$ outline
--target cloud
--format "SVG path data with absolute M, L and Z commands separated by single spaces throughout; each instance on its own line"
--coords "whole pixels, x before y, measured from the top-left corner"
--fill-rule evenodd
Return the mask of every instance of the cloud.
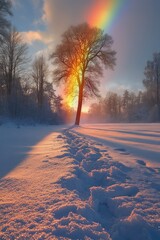
M 31 44 L 35 41 L 40 41 L 46 44 L 48 44 L 52 42 L 53 40 L 51 36 L 45 32 L 37 31 L 29 31 L 25 32 L 21 32 L 23 39 L 26 43 Z
M 21 4 L 19 0 L 9 0 L 14 8 L 17 8 L 21 6 Z
M 59 39 L 62 33 L 71 25 L 76 25 L 79 23 L 85 22 L 86 20 L 86 12 L 87 10 L 95 0 L 87 0 L 89 1 L 83 0 L 79 1 L 71 0 L 63 1 L 65 0 L 44 0 L 43 9 L 42 21 L 45 23 L 48 28 L 48 31 L 51 31 L 56 37 L 56 39 Z
M 77 1 L 73 0 L 66 0 L 68 1 L 60 0 L 43 0 L 40 5 L 40 0 L 32 0 L 34 7 L 39 9 L 41 7 L 43 8 L 41 17 L 35 21 L 34 20 L 34 25 L 36 25 L 45 24 L 46 30 L 42 31 L 34 31 L 22 32 L 25 42 L 31 44 L 36 41 L 40 41 L 47 45 L 53 42 L 54 46 L 60 41 L 60 38 L 63 32 L 71 25 L 75 25 L 82 22 L 86 21 L 86 9 L 91 5 L 92 1 L 96 1 L 94 0 L 88 0 L 86 3 L 86 0 Z M 20 0 L 11 0 L 11 1 L 15 2 Z M 54 37 L 54 41 L 53 41 L 53 37 Z
M 32 0 L 32 4 L 33 3 L 35 7 L 39 7 L 41 5 L 41 1 L 39 0 Z
M 52 24 L 53 20 L 54 12 L 53 8 L 54 10 L 54 6 L 53 1 L 48 0 L 44 0 L 43 10 L 42 21 L 43 21 L 47 24 Z
M 10 0 L 10 1 L 12 5 L 16 5 L 17 3 L 17 1 L 15 0 Z
M 95 0 L 87 0 L 89 1 L 83 0 L 79 1 L 71 0 L 63 1 L 65 0 L 43 0 L 43 2 L 38 0 L 32 0 L 32 2 L 33 6 L 37 9 L 41 9 L 42 13 L 41 17 L 36 19 L 33 24 L 36 26 L 45 26 L 45 30 L 41 31 L 39 30 L 22 32 L 22 35 L 26 43 L 31 44 L 36 43 L 34 42 L 39 41 L 45 44 L 47 49 L 50 48 L 54 49 L 55 46 L 59 43 L 62 33 L 67 30 L 67 28 L 71 25 L 76 25 L 85 21 L 86 21 L 86 9 L 88 9 Z M 20 1 L 18 0 L 11 0 L 14 1 Z

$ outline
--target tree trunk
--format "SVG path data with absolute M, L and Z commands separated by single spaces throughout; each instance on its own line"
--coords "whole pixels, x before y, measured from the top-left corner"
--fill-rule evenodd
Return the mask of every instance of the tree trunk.
M 82 107 L 83 93 L 83 89 L 80 89 L 79 91 L 78 104 L 76 116 L 75 125 L 79 125 L 80 121 L 81 111 Z
M 84 81 L 84 75 L 83 73 L 82 82 L 80 85 L 79 89 L 78 104 L 76 116 L 75 125 L 79 125 L 80 121 L 82 106 L 83 99 L 83 95 Z

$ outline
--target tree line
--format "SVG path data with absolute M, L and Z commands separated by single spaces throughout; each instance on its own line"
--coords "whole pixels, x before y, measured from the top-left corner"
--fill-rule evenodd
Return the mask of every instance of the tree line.
M 63 122 L 63 114 L 61 110 L 61 97 L 56 95 L 55 90 L 53 87 L 53 81 L 48 81 L 49 71 L 47 59 L 43 55 L 39 55 L 35 57 L 35 58 L 30 65 L 29 63 L 31 59 L 28 56 L 28 47 L 26 43 L 24 43 L 23 39 L 20 33 L 13 27 L 11 25 L 7 17 L 12 15 L 11 9 L 11 5 L 10 1 L 5 0 L 0 0 L 0 116 L 11 118 L 21 119 L 23 120 L 25 119 L 38 122 L 59 123 Z
M 154 53 L 152 61 L 147 61 L 146 66 L 144 70 L 144 81 L 143 79 L 144 90 L 136 93 L 132 91 L 126 90 L 121 94 L 113 92 L 108 92 L 105 97 L 100 99 L 99 103 L 93 103 L 90 107 L 88 120 L 94 122 L 160 122 L 160 53 Z M 98 116 L 97 114 L 98 111 Z

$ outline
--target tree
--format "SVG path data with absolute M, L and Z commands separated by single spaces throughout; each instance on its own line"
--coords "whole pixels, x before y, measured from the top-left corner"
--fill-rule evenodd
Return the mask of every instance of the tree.
M 3 80 L 4 80 L 7 93 L 8 96 L 10 96 L 12 92 L 13 88 L 15 88 L 17 84 L 19 84 L 18 80 L 20 79 L 20 76 L 22 72 L 24 64 L 26 64 L 27 60 L 28 60 L 26 56 L 27 52 L 27 46 L 23 41 L 21 35 L 14 29 L 13 29 L 3 38 L 3 42 L 1 46 L 0 47 L 0 65 L 1 73 Z
M 8 19 L 7 20 L 8 15 L 12 15 L 11 10 L 11 2 L 8 0 L 0 0 L 0 42 L 2 42 L 3 36 L 4 38 L 7 34 L 8 29 L 10 25 L 10 23 Z
M 103 33 L 101 29 L 95 27 L 91 28 L 86 22 L 77 26 L 71 26 L 62 36 L 62 42 L 56 48 L 51 57 L 53 59 L 53 63 L 56 68 L 53 73 L 54 75 L 54 81 L 58 84 L 63 81 L 65 84 L 67 91 L 68 95 L 74 94 L 78 95 L 78 103 L 75 124 L 79 125 L 81 113 L 83 98 L 91 96 L 98 96 L 99 77 L 101 77 L 103 72 L 103 66 L 107 68 L 113 69 L 115 62 L 115 56 L 116 52 L 111 49 L 113 42 L 112 38 L 108 35 Z
M 44 100 L 44 93 L 46 84 L 46 80 L 48 73 L 48 67 L 45 59 L 43 55 L 39 56 L 34 60 L 32 67 L 32 75 L 36 88 L 36 93 L 38 105 L 40 109 L 42 108 Z
M 152 61 L 148 61 L 144 72 L 145 78 L 143 81 L 143 83 L 148 93 L 149 98 L 148 101 L 150 101 L 150 105 L 153 107 L 153 106 L 157 105 L 159 113 L 158 114 L 160 119 L 160 53 L 154 53 L 153 55 L 153 59 Z
M 119 94 L 112 92 L 108 92 L 104 100 L 103 99 L 104 105 L 104 106 L 106 114 L 105 114 L 107 119 L 111 121 L 111 120 L 115 122 L 115 121 L 119 120 L 121 113 L 121 100 L 120 96 L 117 95 Z

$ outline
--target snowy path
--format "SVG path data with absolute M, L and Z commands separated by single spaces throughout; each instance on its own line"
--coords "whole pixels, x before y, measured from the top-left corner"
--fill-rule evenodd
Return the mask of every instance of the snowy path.
M 123 161 L 123 157 L 128 158 L 128 162 L 133 159 L 131 155 L 124 154 L 114 149 L 111 150 L 101 143 L 95 142 L 87 137 L 82 136 L 77 133 L 81 128 L 65 129 L 60 127 L 57 129 L 47 130 L 40 141 L 35 144 L 29 152 L 25 153 L 25 158 L 20 161 L 0 179 L 0 239 L 28 239 L 50 239 L 83 239 L 87 240 L 91 239 L 134 240 L 160 240 L 160 168 L 147 167 L 144 161 L 132 162 L 132 164 Z M 24 128 L 15 131 L 24 132 Z M 87 129 L 84 133 L 90 134 Z M 37 131 L 32 129 L 34 135 Z M 115 161 L 117 157 L 120 161 Z M 3 156 L 7 159 L 7 155 Z

